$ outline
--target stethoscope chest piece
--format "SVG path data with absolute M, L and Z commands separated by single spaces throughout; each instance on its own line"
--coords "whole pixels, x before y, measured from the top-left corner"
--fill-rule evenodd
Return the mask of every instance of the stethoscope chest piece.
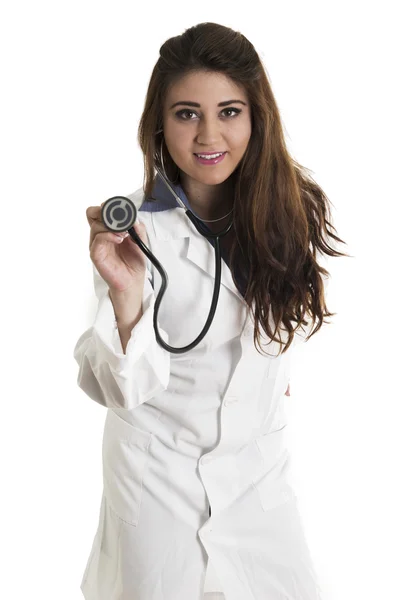
M 126 231 L 132 227 L 137 218 L 137 210 L 135 205 L 129 198 L 122 196 L 114 196 L 106 201 L 102 207 L 101 214 L 102 220 L 105 226 L 110 230 L 115 232 Z

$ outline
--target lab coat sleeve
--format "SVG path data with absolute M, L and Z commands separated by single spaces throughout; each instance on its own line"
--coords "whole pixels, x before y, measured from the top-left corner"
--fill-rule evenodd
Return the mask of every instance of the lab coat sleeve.
M 153 275 L 147 266 L 142 305 L 143 315 L 133 329 L 124 355 L 118 330 L 113 307 L 106 282 L 102 279 L 94 264 L 94 287 L 98 302 L 97 312 L 93 325 L 80 336 L 74 350 L 74 357 L 79 366 L 77 384 L 91 399 L 108 408 L 122 408 L 130 410 L 141 404 L 165 390 L 169 384 L 170 364 L 170 354 L 157 343 L 153 326 L 153 318 L 155 297 L 152 285 Z M 168 334 L 159 328 L 162 339 L 168 343 Z

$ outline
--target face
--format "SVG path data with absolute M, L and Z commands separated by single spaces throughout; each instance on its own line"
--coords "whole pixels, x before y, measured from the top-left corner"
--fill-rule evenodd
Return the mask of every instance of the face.
M 172 158 L 183 173 L 185 179 L 206 185 L 217 185 L 223 183 L 233 172 L 241 160 L 248 145 L 251 133 L 251 124 L 249 100 L 244 90 L 223 74 L 211 72 L 196 72 L 187 75 L 169 88 L 164 105 L 163 124 L 165 143 Z M 198 154 L 210 155 L 215 153 L 223 156 L 211 160 L 199 158 Z

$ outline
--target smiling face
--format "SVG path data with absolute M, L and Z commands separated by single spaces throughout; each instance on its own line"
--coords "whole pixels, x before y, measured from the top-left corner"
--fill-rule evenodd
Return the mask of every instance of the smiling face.
M 187 74 L 168 89 L 164 104 L 163 123 L 165 143 L 173 160 L 182 172 L 182 180 L 188 184 L 208 186 L 218 185 L 226 181 L 236 168 L 241 160 L 247 147 L 251 134 L 251 121 L 249 100 L 244 90 L 224 74 L 212 72 L 199 71 Z M 222 153 L 222 156 L 209 161 L 196 155 Z

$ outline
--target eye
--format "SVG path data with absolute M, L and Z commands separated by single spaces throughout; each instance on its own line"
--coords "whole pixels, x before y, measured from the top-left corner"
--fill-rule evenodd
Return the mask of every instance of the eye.
M 195 115 L 197 116 L 195 112 L 189 109 L 185 109 L 178 111 L 176 114 L 177 118 L 181 119 L 182 120 L 193 120 L 188 116 L 185 115 Z M 237 116 L 237 115 L 241 113 L 241 109 L 231 107 L 227 107 L 220 112 L 224 113 L 231 112 L 235 114 L 230 115 L 230 114 L 225 117 L 227 118 L 233 118 Z
M 241 114 L 241 109 L 233 108 L 231 107 L 227 107 L 229 108 L 225 108 L 222 112 L 230 111 L 235 113 L 235 115 L 232 115 L 232 117 L 237 116 L 240 112 Z
M 178 111 L 176 114 L 177 117 L 182 120 L 191 120 L 190 118 L 186 118 L 182 115 L 189 114 L 197 114 L 193 111 L 188 109 L 185 109 Z

